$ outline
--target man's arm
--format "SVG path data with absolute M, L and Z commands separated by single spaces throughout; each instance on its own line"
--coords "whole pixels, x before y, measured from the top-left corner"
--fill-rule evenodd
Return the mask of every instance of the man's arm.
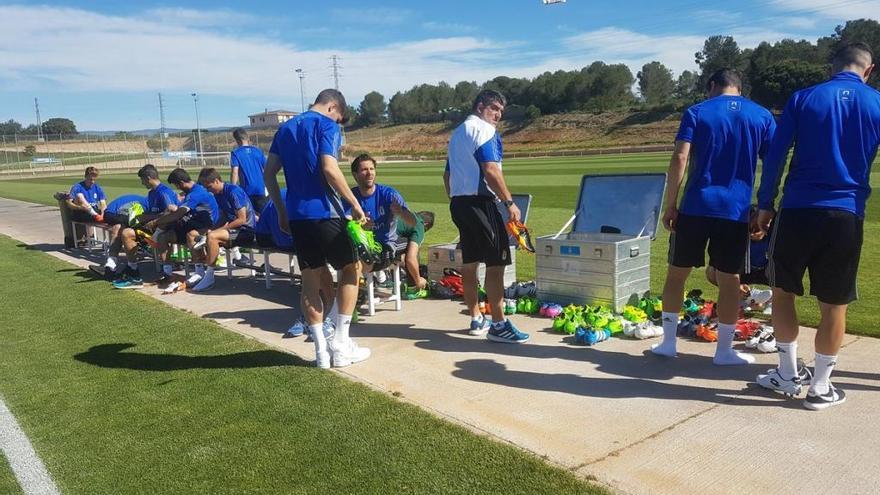
M 102 215 L 105 213 L 107 206 L 106 200 L 102 199 L 99 203 L 99 214 Z
M 230 179 L 230 183 L 237 185 L 239 184 L 239 167 L 237 166 L 232 166 L 231 171 Z
M 150 222 L 152 223 L 154 228 L 159 227 L 164 227 L 175 223 L 183 217 L 190 209 L 188 206 L 181 205 L 172 211 L 170 211 L 170 206 L 168 211 Z
M 678 197 L 687 167 L 691 147 L 691 143 L 686 141 L 676 140 L 675 147 L 669 165 L 667 173 L 666 199 L 663 217 L 663 225 L 668 230 L 674 233 L 678 214 Z
M 337 159 L 331 155 L 324 154 L 320 156 L 322 172 L 328 184 L 346 201 L 351 205 L 352 220 L 359 221 L 364 220 L 364 213 L 359 203 L 349 187 L 338 165 Z
M 264 183 L 277 212 L 279 227 L 284 232 L 290 234 L 290 228 L 286 209 L 286 205 L 281 196 L 280 187 L 277 180 L 277 174 L 282 168 L 282 162 L 279 156 L 270 152 L 264 172 Z
M 236 210 L 236 218 L 231 221 L 226 223 L 224 226 L 225 229 L 230 230 L 238 228 L 245 224 L 247 221 L 247 207 L 243 207 Z
M 415 227 L 417 221 L 415 215 L 409 210 L 396 202 L 392 202 L 390 208 L 393 214 L 397 217 L 401 219 L 409 228 Z
M 482 167 L 484 176 L 487 184 L 491 190 L 495 193 L 497 197 L 503 201 L 512 201 L 512 196 L 507 187 L 503 177 L 502 171 L 497 162 L 484 162 L 479 165 Z M 521 213 L 516 205 L 512 203 L 508 208 L 511 221 L 519 221 Z
M 447 197 L 451 197 L 450 180 L 450 174 L 449 163 L 448 158 L 447 160 L 443 177 L 444 181 L 445 190 L 446 190 Z
M 769 149 L 762 162 L 762 175 L 757 195 L 759 210 L 770 214 L 758 214 L 767 222 L 758 222 L 769 224 L 769 218 L 771 218 L 781 179 L 785 169 L 785 161 L 793 143 L 796 125 L 795 104 L 796 94 L 788 101 L 772 139 Z

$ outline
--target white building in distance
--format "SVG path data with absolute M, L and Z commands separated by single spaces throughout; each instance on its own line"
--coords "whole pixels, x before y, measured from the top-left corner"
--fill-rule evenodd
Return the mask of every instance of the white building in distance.
M 249 115 L 250 127 L 253 128 L 276 128 L 299 114 L 296 112 L 285 110 L 277 110 L 269 111 L 267 108 L 265 111 L 257 114 Z

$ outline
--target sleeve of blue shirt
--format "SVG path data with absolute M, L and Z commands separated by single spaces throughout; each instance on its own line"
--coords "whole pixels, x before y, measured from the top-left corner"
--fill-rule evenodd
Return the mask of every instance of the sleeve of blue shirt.
M 100 186 L 96 184 L 97 191 L 98 197 L 98 201 L 106 201 L 106 196 L 103 190 Z
M 230 154 L 230 166 L 231 168 L 240 167 L 239 159 L 234 151 L 233 150 Z
M 322 119 L 321 130 L 321 134 L 318 145 L 318 155 L 328 155 L 338 159 L 338 153 L 340 146 L 340 138 L 339 125 L 328 119 Z
M 796 127 L 797 105 L 797 93 L 787 103 L 780 120 L 779 125 L 775 129 L 771 143 L 763 162 L 761 181 L 757 195 L 759 209 L 772 210 L 778 193 L 779 184 L 784 170 L 785 161 L 793 141 Z
M 689 107 L 684 113 L 681 120 L 679 130 L 675 139 L 677 141 L 682 141 L 692 143 L 693 141 L 697 123 L 696 112 L 693 107 Z
M 499 163 L 502 161 L 503 152 L 500 138 L 496 132 L 494 137 L 479 147 L 475 151 L 474 156 L 478 163 L 494 162 Z
M 284 128 L 283 127 L 276 132 L 273 138 L 272 144 L 271 144 L 269 152 L 276 155 L 281 156 L 281 148 L 282 144 L 280 142 L 282 133 Z
M 762 160 L 764 159 L 772 141 L 776 131 L 776 123 L 771 113 L 767 118 L 767 123 L 764 134 L 762 137 L 762 141 L 761 146 L 759 150 L 759 155 Z
M 76 196 L 81 193 L 85 196 L 85 192 L 84 192 L 80 183 L 75 183 L 71 188 L 69 194 L 71 198 L 72 199 L 76 199 Z
M 160 211 L 163 212 L 167 210 L 169 206 L 173 205 L 177 206 L 179 202 L 176 194 L 169 188 L 163 190 L 160 194 Z
M 232 205 L 236 214 L 241 208 L 245 208 L 247 205 L 247 195 L 243 189 L 239 188 L 232 188 Z

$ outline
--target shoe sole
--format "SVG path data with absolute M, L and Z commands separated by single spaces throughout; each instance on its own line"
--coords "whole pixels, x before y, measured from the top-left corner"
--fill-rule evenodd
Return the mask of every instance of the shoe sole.
M 367 354 L 367 356 L 361 359 L 357 360 L 348 360 L 340 361 L 334 358 L 331 358 L 333 368 L 341 368 L 365 361 L 371 356 Z
M 520 340 L 514 340 L 506 339 L 492 335 L 493 334 L 487 334 L 487 339 L 494 342 L 513 344 L 520 344 L 528 342 L 530 339 L 530 337 Z
M 809 410 L 818 411 L 824 410 L 844 403 L 845 403 L 847 399 L 844 395 L 844 397 L 837 401 L 832 402 L 814 403 L 809 402 L 805 399 L 803 403 L 804 407 Z
M 140 284 L 142 285 L 119 286 L 114 285 L 113 287 L 116 289 L 124 290 L 129 289 L 142 289 L 144 285 Z
M 801 394 L 803 390 L 803 387 L 801 387 L 795 392 L 791 392 L 773 387 L 774 386 L 766 386 L 758 382 L 754 382 L 763 389 L 772 391 L 779 394 L 789 397 L 794 397 Z
M 487 334 L 489 330 L 490 329 L 486 328 L 484 329 L 472 329 L 468 331 L 468 334 L 472 336 L 479 336 L 477 337 L 483 336 Z

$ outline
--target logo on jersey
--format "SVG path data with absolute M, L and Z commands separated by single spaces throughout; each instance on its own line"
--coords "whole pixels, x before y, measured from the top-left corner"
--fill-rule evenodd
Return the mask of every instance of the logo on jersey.
M 732 101 L 728 102 L 728 110 L 731 111 L 737 112 L 741 110 L 741 102 L 739 101 Z
M 855 98 L 855 91 L 852 89 L 839 89 L 838 94 L 839 100 L 845 102 L 853 101 Z

